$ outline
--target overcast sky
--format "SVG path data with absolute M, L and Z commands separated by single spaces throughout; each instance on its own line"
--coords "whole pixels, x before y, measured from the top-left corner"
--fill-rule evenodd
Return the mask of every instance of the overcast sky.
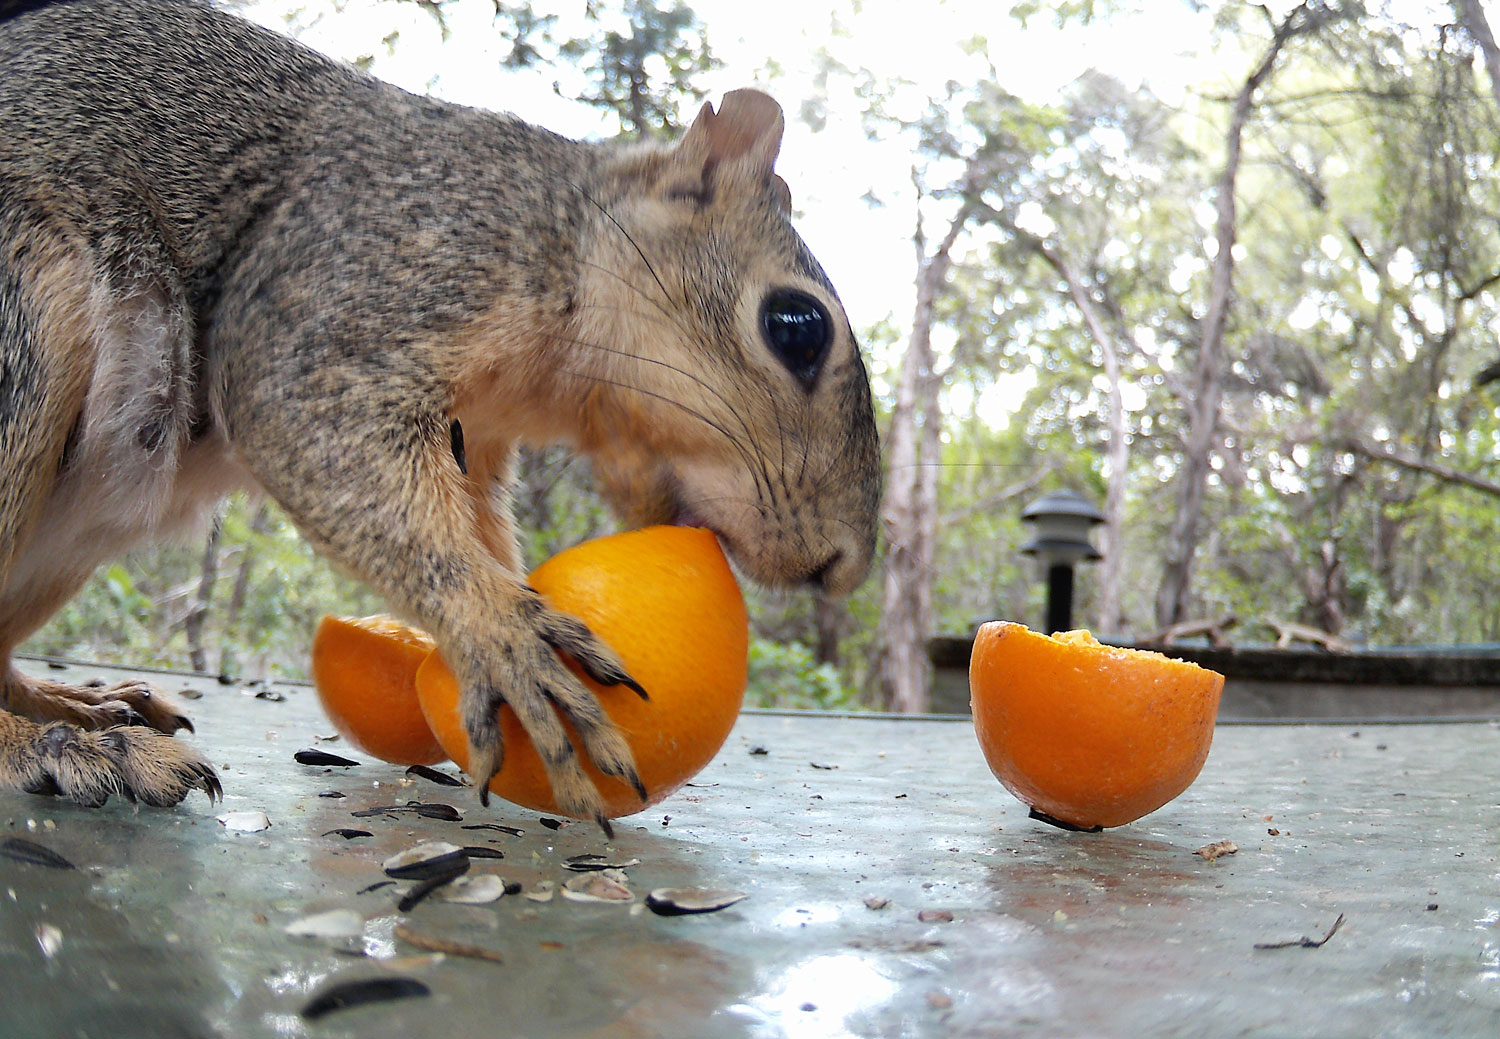
M 826 41 L 835 12 L 852 35 L 836 44 L 841 55 L 883 77 L 911 80 L 911 105 L 941 92 L 944 81 L 982 76 L 984 60 L 965 54 L 960 44 L 978 34 L 988 39 L 989 53 L 1005 89 L 1043 103 L 1089 67 L 1102 68 L 1133 82 L 1149 75 L 1155 88 L 1168 95 L 1215 71 L 1205 21 L 1174 0 L 1143 2 L 1146 13 L 1113 20 L 1109 26 L 1059 33 L 1042 17 L 1023 30 L 996 0 L 950 0 L 921 3 L 863 3 L 860 14 L 851 14 L 849 0 L 691 0 L 724 67 L 702 82 L 713 94 L 757 83 L 776 95 L 791 116 L 779 169 L 792 187 L 801 230 L 835 281 L 857 328 L 890 316 L 903 328 L 910 313 L 914 275 L 909 146 L 899 141 L 867 141 L 854 106 L 831 99 L 829 124 L 816 134 L 794 118 L 815 69 L 814 53 Z M 349 0 L 338 13 L 327 0 L 260 0 L 246 12 L 269 26 L 285 29 L 285 12 L 301 10 L 301 39 L 339 58 L 376 54 L 375 73 L 409 90 L 429 92 L 460 103 L 508 111 L 572 136 L 597 136 L 606 131 L 596 111 L 556 96 L 553 69 L 520 76 L 496 72 L 506 46 L 490 26 L 487 0 L 454 5 L 449 40 L 442 42 L 431 18 L 415 5 Z M 576 20 L 584 4 L 544 0 L 533 7 Z M 393 55 L 379 42 L 395 28 L 402 33 Z M 872 189 L 888 204 L 874 210 L 861 198 Z M 763 71 L 773 58 L 784 75 L 768 82 Z

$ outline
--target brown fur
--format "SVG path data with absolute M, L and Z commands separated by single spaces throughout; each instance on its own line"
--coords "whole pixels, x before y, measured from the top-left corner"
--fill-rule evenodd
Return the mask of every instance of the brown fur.
M 511 703 L 541 751 L 563 806 L 596 815 L 598 802 L 557 717 L 568 716 L 600 769 L 638 783 L 626 744 L 553 651 L 564 648 L 604 682 L 629 681 L 615 654 L 575 621 L 552 612 L 524 582 L 507 493 L 518 444 L 565 442 L 592 456 L 601 485 L 629 523 L 692 522 L 712 527 L 751 578 L 848 592 L 864 575 L 872 554 L 878 488 L 876 439 L 865 370 L 834 290 L 789 224 L 787 186 L 772 172 L 783 124 L 779 107 L 761 93 L 732 92 L 671 148 L 571 142 L 511 118 L 414 97 L 191 0 L 72 0 L 0 19 L 0 587 L 0 654 L 6 657 L 109 556 L 193 522 L 230 487 L 255 487 L 273 497 L 319 550 L 384 593 L 392 607 L 432 632 L 461 683 L 473 774 L 482 783 L 502 761 L 494 708 Z M 171 734 L 181 713 L 141 711 L 128 690 L 102 702 L 8 671 L 0 720 L 0 783 L 100 803 L 112 792 L 172 804 L 193 787 L 216 794 L 212 768 Z M 764 327 L 763 307 L 792 293 L 817 302 L 828 328 L 818 365 L 796 376 Z

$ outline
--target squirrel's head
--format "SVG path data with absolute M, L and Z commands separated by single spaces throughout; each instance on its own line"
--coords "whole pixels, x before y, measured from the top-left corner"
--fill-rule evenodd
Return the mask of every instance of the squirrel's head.
M 619 154 L 607 162 L 592 202 L 596 227 L 588 239 L 570 336 L 579 373 L 589 381 L 580 445 L 592 456 L 602 491 L 631 523 L 683 523 L 711 527 L 752 579 L 775 586 L 810 583 L 845 594 L 862 580 L 873 554 L 879 493 L 878 445 L 867 374 L 839 296 L 790 223 L 790 190 L 773 169 L 784 125 L 780 107 L 763 93 L 741 90 L 726 94 L 718 111 L 706 104 L 688 132 L 671 148 Z

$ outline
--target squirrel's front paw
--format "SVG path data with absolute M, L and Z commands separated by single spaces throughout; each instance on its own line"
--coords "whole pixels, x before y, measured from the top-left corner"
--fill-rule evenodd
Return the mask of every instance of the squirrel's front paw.
M 510 706 L 529 735 L 545 767 L 560 809 L 569 815 L 594 818 L 608 835 L 612 833 L 596 789 L 583 771 L 560 718 L 565 717 L 573 725 L 591 762 L 603 773 L 628 782 L 644 800 L 647 795 L 637 773 L 629 747 L 592 692 L 566 666 L 555 651 L 565 652 L 594 680 L 603 685 L 624 685 L 644 698 L 648 694 L 630 677 L 617 655 L 578 619 L 548 608 L 534 592 L 526 596 L 495 644 L 480 655 L 489 664 L 487 681 L 466 684 L 461 707 L 469 744 L 469 772 L 480 787 L 481 803 L 488 803 L 488 784 L 504 762 L 497 713 L 502 702 Z
M 223 792 L 213 767 L 189 746 L 149 728 L 134 726 L 88 731 L 68 723 L 59 722 L 36 728 L 35 735 L 23 744 L 7 744 L 0 765 L 0 776 L 9 784 L 34 793 L 61 795 L 92 808 L 103 805 L 112 794 L 161 808 L 177 804 L 193 789 L 201 790 L 214 802 Z

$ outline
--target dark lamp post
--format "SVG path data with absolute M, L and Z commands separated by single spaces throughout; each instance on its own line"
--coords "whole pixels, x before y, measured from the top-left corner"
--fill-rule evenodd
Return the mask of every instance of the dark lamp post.
M 1020 549 L 1022 553 L 1036 557 L 1048 584 L 1046 628 L 1049 633 L 1070 630 L 1072 623 L 1074 568 L 1079 562 L 1098 560 L 1102 556 L 1089 540 L 1092 528 L 1104 520 L 1103 514 L 1085 498 L 1073 491 L 1065 490 L 1048 494 L 1026 506 L 1021 519 L 1035 524 L 1034 538 Z

